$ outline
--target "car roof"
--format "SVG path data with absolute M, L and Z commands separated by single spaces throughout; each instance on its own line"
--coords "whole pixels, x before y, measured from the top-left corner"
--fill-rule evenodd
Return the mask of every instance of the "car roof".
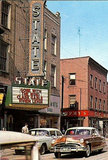
M 89 130 L 93 129 L 97 129 L 93 127 L 70 127 L 72 128 L 68 128 L 67 130 L 74 129 L 91 129 Z
M 61 131 L 59 129 L 55 128 L 32 128 L 34 129 L 30 129 L 30 131 L 35 130 L 42 130 L 51 131 L 55 131 L 53 130 L 57 131 Z
M 16 144 L 20 143 L 31 142 L 36 142 L 36 141 L 35 137 L 28 134 L 20 133 L 20 132 L 6 131 L 0 131 L 0 145 L 9 144 L 15 144 L 18 143 Z

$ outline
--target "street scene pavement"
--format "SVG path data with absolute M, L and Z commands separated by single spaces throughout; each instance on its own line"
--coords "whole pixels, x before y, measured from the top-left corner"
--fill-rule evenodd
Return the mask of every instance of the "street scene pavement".
M 57 159 L 58 160 L 62 160 L 60 159 L 65 160 L 71 159 L 74 160 L 108 160 L 108 139 L 106 139 L 107 145 L 103 151 L 104 152 L 99 153 L 95 152 L 96 153 L 91 154 L 91 156 L 86 158 L 87 157 L 85 157 L 79 153 L 72 154 L 68 155 L 70 154 L 66 155 L 62 155 L 61 158 Z M 41 156 L 41 160 L 47 160 L 45 159 L 51 160 L 55 160 L 56 159 L 53 153 L 49 153 Z
M 56 159 L 58 160 L 62 160 L 60 159 L 65 160 L 70 160 L 68 159 L 77 160 L 108 160 L 108 139 L 106 139 L 107 145 L 101 153 L 96 152 L 92 153 L 90 157 L 84 157 L 81 153 L 69 154 L 62 155 L 61 158 Z M 6 149 L 8 150 L 3 151 L 4 156 L 3 157 L 2 159 L 0 156 L 0 160 L 26 160 L 24 155 L 15 155 L 15 154 L 14 150 Z M 55 155 L 54 157 L 54 153 L 47 153 L 45 154 L 40 156 L 40 160 L 56 160 Z

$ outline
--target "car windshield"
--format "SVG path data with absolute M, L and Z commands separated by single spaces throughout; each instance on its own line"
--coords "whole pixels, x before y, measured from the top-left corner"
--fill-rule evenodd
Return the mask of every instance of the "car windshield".
M 49 135 L 48 131 L 44 130 L 31 130 L 30 133 L 31 135 L 42 136 L 48 136 Z
M 90 130 L 88 129 L 71 129 L 67 131 L 66 134 L 67 135 L 90 135 Z

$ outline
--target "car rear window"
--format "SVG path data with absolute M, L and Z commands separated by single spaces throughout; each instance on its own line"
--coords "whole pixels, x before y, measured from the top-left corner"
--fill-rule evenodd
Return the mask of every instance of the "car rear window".
M 34 130 L 30 131 L 30 134 L 34 136 L 34 135 L 39 136 L 48 136 L 49 134 L 49 132 L 45 130 Z

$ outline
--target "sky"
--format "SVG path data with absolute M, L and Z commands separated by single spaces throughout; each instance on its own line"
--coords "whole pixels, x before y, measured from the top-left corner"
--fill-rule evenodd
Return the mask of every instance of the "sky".
M 61 54 L 61 58 L 72 58 L 88 56 L 92 57 L 92 58 L 100 64 L 107 69 L 108 69 L 108 1 L 61 1 L 57 0 L 59 1 L 47 1 L 46 5 L 48 9 L 52 11 L 53 13 L 60 12 L 61 20 L 61 48 L 60 46 Z

